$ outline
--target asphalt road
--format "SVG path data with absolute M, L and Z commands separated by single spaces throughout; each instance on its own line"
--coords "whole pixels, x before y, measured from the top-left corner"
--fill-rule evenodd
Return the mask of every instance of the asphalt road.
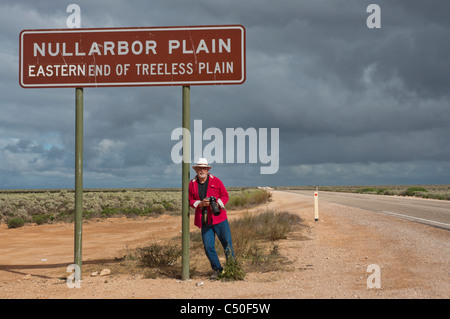
M 363 194 L 336 192 L 319 191 L 319 208 L 321 201 L 339 204 L 393 216 L 397 218 L 402 218 L 421 223 L 445 229 L 450 230 L 450 201 L 442 200 L 424 199 L 418 198 Z M 313 199 L 313 191 L 306 191 L 288 190 L 290 192 Z

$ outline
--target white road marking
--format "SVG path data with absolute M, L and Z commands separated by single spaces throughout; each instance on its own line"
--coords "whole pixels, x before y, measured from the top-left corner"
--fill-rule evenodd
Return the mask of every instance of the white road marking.
M 442 225 L 449 227 L 450 227 L 450 224 L 443 223 L 431 220 L 415 217 L 407 215 L 395 213 L 387 211 L 381 211 L 384 213 L 392 215 L 399 216 L 405 218 L 407 218 L 421 221 L 431 223 Z

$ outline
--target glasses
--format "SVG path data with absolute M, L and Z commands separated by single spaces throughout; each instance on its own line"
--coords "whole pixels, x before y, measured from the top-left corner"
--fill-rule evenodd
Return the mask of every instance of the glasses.
M 194 170 L 199 171 L 206 170 L 207 171 L 210 169 L 208 168 L 197 168 Z

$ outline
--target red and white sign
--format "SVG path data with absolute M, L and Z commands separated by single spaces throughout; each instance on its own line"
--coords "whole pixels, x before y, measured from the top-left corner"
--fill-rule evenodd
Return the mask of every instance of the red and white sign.
M 25 30 L 20 33 L 20 62 L 19 81 L 21 86 L 25 88 L 68 87 L 144 86 L 151 85 L 193 85 L 242 84 L 245 80 L 245 28 L 239 25 L 220 26 L 121 28 L 41 30 Z

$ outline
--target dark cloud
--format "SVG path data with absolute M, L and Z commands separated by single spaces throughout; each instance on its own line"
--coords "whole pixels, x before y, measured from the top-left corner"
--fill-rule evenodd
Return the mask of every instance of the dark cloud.
M 240 24 L 245 25 L 247 40 L 247 81 L 240 86 L 191 86 L 191 122 L 202 119 L 203 131 L 214 126 L 225 132 L 226 128 L 279 128 L 280 138 L 279 171 L 273 175 L 260 174 L 261 163 L 216 163 L 213 170 L 230 185 L 441 183 L 448 179 L 450 120 L 448 87 L 450 82 L 449 2 L 442 0 L 426 3 L 421 0 L 375 1 L 381 8 L 382 29 L 368 29 L 366 7 L 374 1 L 349 0 L 267 1 L 133 1 L 84 1 L 78 1 L 82 11 L 82 27 L 105 27 Z M 18 83 L 18 39 L 21 29 L 65 28 L 67 1 L 4 1 L 0 6 L 1 47 L 0 84 L 1 101 L 0 136 L 0 176 L 3 188 L 48 187 L 73 187 L 75 93 L 73 89 L 22 89 Z M 170 140 L 172 131 L 181 126 L 181 87 L 140 87 L 136 88 L 93 88 L 84 90 L 84 158 L 86 187 L 138 187 L 181 186 L 181 165 L 172 163 L 171 150 L 178 141 Z

